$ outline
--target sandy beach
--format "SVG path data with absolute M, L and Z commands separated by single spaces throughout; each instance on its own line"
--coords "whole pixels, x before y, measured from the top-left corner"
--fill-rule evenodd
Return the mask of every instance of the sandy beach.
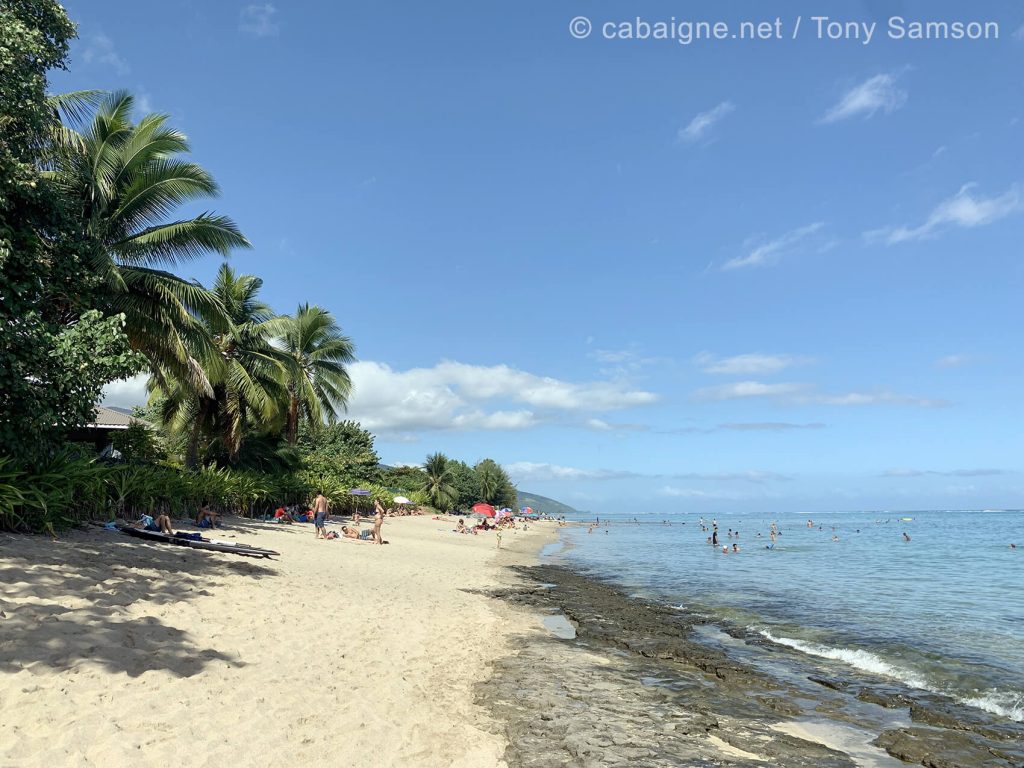
M 555 536 L 554 523 L 540 523 L 526 532 L 505 532 L 500 552 L 492 535 L 455 535 L 452 522 L 406 516 L 386 521 L 384 546 L 341 540 L 315 541 L 311 525 L 280 526 L 232 519 L 218 536 L 280 551 L 276 560 L 259 560 L 140 542 L 99 528 L 72 533 L 56 541 L 43 537 L 2 536 L 0 545 L 0 766 L 262 766 L 299 764 L 353 766 L 500 766 L 506 745 L 503 732 L 474 701 L 474 688 L 522 637 L 543 631 L 538 619 L 479 592 L 516 578 L 504 565 L 531 563 L 540 547 Z

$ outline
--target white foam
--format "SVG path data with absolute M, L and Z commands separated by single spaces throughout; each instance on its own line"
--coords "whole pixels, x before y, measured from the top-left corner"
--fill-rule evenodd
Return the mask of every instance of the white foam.
M 1011 691 L 1001 691 L 997 689 L 993 689 L 979 696 L 961 699 L 962 703 L 1020 722 L 1024 722 L 1024 694 Z
M 859 649 L 837 648 L 784 637 L 776 637 L 767 630 L 759 630 L 760 634 L 775 643 L 792 648 L 808 654 L 842 662 L 857 669 L 899 680 L 912 687 L 930 690 L 925 680 L 911 671 L 892 665 L 873 653 Z
M 1024 693 L 994 689 L 974 697 L 965 697 L 931 684 L 921 675 L 911 670 L 899 667 L 890 663 L 873 653 L 859 649 L 839 648 L 773 635 L 768 629 L 757 629 L 759 633 L 772 642 L 812 655 L 841 662 L 860 670 L 892 678 L 914 688 L 953 697 L 961 703 L 1020 722 L 1024 722 Z

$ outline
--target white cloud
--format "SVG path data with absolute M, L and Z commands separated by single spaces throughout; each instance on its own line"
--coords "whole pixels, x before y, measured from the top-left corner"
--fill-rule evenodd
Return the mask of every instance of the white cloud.
M 525 462 L 516 462 L 502 465 L 516 481 L 555 480 L 612 480 L 646 478 L 665 478 L 721 482 L 741 482 L 759 485 L 771 482 L 787 482 L 793 478 L 773 472 L 756 470 L 752 471 L 705 473 L 641 473 L 623 470 L 599 469 L 586 469 L 547 463 Z
M 738 355 L 730 357 L 717 357 L 708 352 L 701 352 L 694 358 L 694 362 L 706 373 L 715 374 L 738 375 L 760 375 L 777 373 L 791 367 L 809 362 L 808 358 L 788 355 L 771 355 L 759 353 L 751 353 Z
M 967 184 L 961 188 L 957 194 L 939 204 L 924 223 L 916 227 L 903 226 L 866 232 L 865 237 L 869 242 L 882 241 L 891 245 L 934 237 L 949 227 L 974 228 L 991 224 L 1006 217 L 1024 212 L 1024 198 L 1019 185 L 1015 185 L 1001 195 L 989 197 L 972 194 L 976 184 Z
M 794 400 L 800 404 L 814 404 L 844 406 L 886 405 L 900 405 L 931 408 L 945 407 L 951 405 L 947 400 L 904 395 L 883 390 L 875 392 L 853 392 L 834 395 L 828 394 L 812 394 L 799 396 Z
M 602 375 L 612 377 L 620 377 L 637 373 L 646 367 L 663 361 L 662 358 L 644 356 L 637 351 L 632 349 L 617 350 L 597 349 L 587 354 L 588 357 L 604 365 L 600 370 Z
M 278 9 L 272 4 L 268 3 L 253 3 L 241 9 L 239 27 L 240 31 L 258 38 L 276 36 L 279 31 L 279 26 L 274 20 Z
M 736 110 L 735 105 L 729 101 L 724 101 L 712 109 L 695 116 L 687 126 L 679 131 L 678 140 L 682 142 L 693 143 L 698 141 L 705 137 L 716 124 L 730 114 Z
M 826 425 L 822 423 L 807 423 L 769 422 L 754 422 L 752 423 L 727 423 L 718 425 L 718 429 L 722 430 L 739 431 L 760 431 L 777 432 L 795 430 L 810 430 L 823 429 Z
M 117 51 L 111 38 L 101 32 L 91 36 L 83 54 L 84 61 L 88 64 L 95 63 L 112 67 L 120 75 L 127 75 L 131 69 L 128 63 Z
M 1007 474 L 1006 471 L 998 469 L 959 469 L 943 471 L 929 470 L 899 469 L 890 469 L 881 475 L 888 478 L 909 478 L 927 476 L 962 477 L 966 478 L 971 477 L 982 477 L 1003 475 Z
M 871 78 L 851 89 L 821 118 L 820 122 L 828 124 L 856 117 L 870 118 L 880 111 L 889 114 L 906 104 L 908 93 L 897 86 L 897 76 L 893 74 L 881 74 Z
M 547 463 L 525 462 L 513 462 L 502 466 L 516 482 L 529 481 L 570 480 L 599 480 L 633 478 L 641 476 L 631 472 L 599 469 L 584 469 Z
M 142 89 L 139 89 L 136 96 L 136 108 L 138 116 L 144 116 L 150 114 L 154 111 L 152 106 L 150 94 Z
M 675 498 L 716 500 L 740 500 L 748 497 L 748 495 L 733 491 L 713 490 L 705 490 L 689 488 L 682 488 L 671 486 L 665 486 L 660 489 L 661 495 Z
M 809 225 L 790 231 L 775 239 L 760 244 L 753 248 L 746 255 L 734 258 L 723 265 L 722 270 L 732 270 L 740 268 L 763 266 L 777 262 L 782 256 L 796 248 L 809 237 L 817 233 L 825 226 L 823 222 L 816 222 Z
M 397 371 L 382 363 L 366 361 L 353 364 L 349 370 L 355 387 L 348 413 L 369 429 L 388 432 L 417 430 L 524 429 L 559 415 L 598 413 L 655 403 L 658 398 L 655 394 L 631 388 L 622 382 L 608 381 L 576 383 L 535 375 L 503 365 L 481 366 L 445 361 L 433 367 Z M 496 404 L 496 410 L 485 409 L 486 404 Z
M 131 378 L 113 382 L 104 387 L 101 398 L 101 404 L 107 406 L 130 408 L 137 406 L 144 406 L 149 398 L 145 388 L 149 378 L 148 374 L 141 374 Z
M 1024 41 L 1024 25 L 1021 25 L 1013 34 L 1014 39 Z
M 887 391 L 863 392 L 853 392 L 834 394 L 816 392 L 811 385 L 796 383 L 786 383 L 770 384 L 754 381 L 744 381 L 704 388 L 696 391 L 694 395 L 695 400 L 710 401 L 723 401 L 753 398 L 773 398 L 789 404 L 802 405 L 858 406 L 877 405 L 901 405 L 923 407 L 943 407 L 949 405 L 949 401 L 897 394 Z
M 953 354 L 942 357 L 936 361 L 935 366 L 942 368 L 948 368 L 959 367 L 969 363 L 973 360 L 970 356 L 961 354 Z
M 774 397 L 791 396 L 808 389 L 808 385 L 793 383 L 767 384 L 755 381 L 744 381 L 704 388 L 697 391 L 694 395 L 697 400 L 719 401 L 760 397 Z

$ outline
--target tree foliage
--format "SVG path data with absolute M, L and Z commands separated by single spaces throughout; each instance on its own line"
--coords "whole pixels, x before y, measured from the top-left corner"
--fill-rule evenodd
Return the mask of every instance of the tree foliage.
M 22 462 L 41 462 L 54 453 L 67 429 L 91 420 L 100 391 L 107 381 L 134 374 L 140 361 L 129 353 L 124 334 L 124 318 L 114 312 L 97 311 L 98 282 L 88 264 L 94 243 L 79 230 L 73 207 L 42 171 L 57 121 L 46 94 L 47 71 L 63 67 L 74 28 L 59 4 L 50 0 L 10 0 L 0 3 L 0 185 L 0 452 Z

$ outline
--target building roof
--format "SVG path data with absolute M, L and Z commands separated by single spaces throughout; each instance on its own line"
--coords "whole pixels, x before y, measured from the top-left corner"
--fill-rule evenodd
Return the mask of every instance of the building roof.
M 94 421 L 85 425 L 86 428 L 97 429 L 126 429 L 132 424 L 146 422 L 129 414 L 103 406 L 98 406 L 96 416 Z

